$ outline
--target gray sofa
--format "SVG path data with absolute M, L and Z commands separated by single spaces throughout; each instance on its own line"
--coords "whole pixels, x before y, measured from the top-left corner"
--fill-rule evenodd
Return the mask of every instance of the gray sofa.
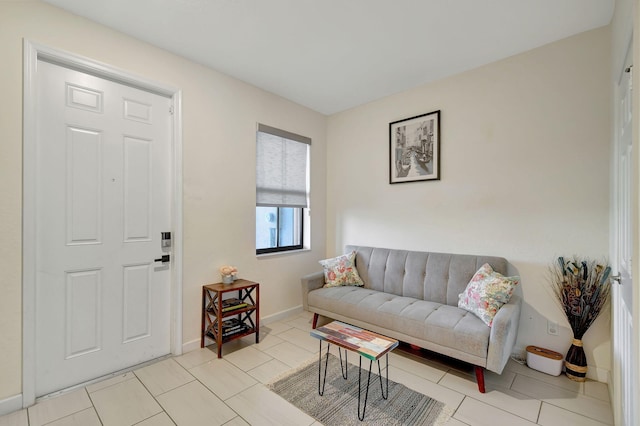
M 318 315 L 338 320 L 376 332 L 474 365 L 479 391 L 485 393 L 484 368 L 501 374 L 510 356 L 516 340 L 521 308 L 521 297 L 516 294 L 497 312 L 491 328 L 473 314 L 457 307 L 459 294 L 463 292 L 476 271 L 486 262 L 497 272 L 506 276 L 508 261 L 499 257 L 420 252 L 368 247 L 346 246 L 346 252 L 356 251 L 356 267 L 365 287 L 347 286 L 324 288 L 324 277 L 322 271 L 305 276 L 301 280 L 304 309 L 314 313 L 313 328 L 317 325 Z

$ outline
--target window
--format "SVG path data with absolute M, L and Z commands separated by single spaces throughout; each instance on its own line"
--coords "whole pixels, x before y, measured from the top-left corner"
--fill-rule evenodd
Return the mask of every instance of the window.
M 296 134 L 259 124 L 257 133 L 256 166 L 256 253 L 260 254 L 299 249 L 303 248 L 305 225 L 305 212 L 308 207 L 309 185 L 309 153 L 310 139 Z
M 302 249 L 303 209 L 299 208 L 281 207 L 266 207 L 256 206 L 256 246 L 258 254 L 276 251 Z

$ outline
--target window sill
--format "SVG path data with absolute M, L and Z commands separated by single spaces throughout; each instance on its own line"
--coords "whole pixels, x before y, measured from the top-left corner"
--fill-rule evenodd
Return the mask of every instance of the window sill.
M 304 249 L 292 250 L 285 251 L 279 252 L 268 253 L 258 254 L 256 255 L 257 259 L 275 257 L 293 255 L 311 251 L 311 249 L 309 248 L 302 248 Z

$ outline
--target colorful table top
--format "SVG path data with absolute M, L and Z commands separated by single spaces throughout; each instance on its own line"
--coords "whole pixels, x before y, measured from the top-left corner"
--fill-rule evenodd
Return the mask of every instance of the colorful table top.
M 376 360 L 384 355 L 398 346 L 399 341 L 361 328 L 337 321 L 334 321 L 324 326 L 319 327 L 311 331 L 311 336 L 346 349 L 352 350 L 362 356 L 371 360 Z

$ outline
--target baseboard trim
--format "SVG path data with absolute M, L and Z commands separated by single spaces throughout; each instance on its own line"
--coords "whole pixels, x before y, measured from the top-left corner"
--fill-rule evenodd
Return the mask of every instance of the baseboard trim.
M 22 403 L 23 401 L 22 394 L 17 395 L 0 400 L 0 416 L 22 409 Z
M 298 314 L 303 312 L 302 304 L 294 307 L 271 315 L 264 317 L 260 318 L 260 322 L 263 326 L 286 318 L 290 316 Z M 182 348 L 182 352 L 183 354 L 200 348 L 200 338 L 183 343 Z M 211 339 L 205 336 L 205 347 L 215 342 Z
M 276 313 L 263 318 L 261 318 L 261 323 L 265 324 L 269 324 L 286 318 L 292 315 L 302 313 L 303 311 L 302 305 L 298 305 L 298 306 Z
M 587 373 L 586 377 L 589 379 L 609 384 L 610 382 L 610 370 L 598 367 L 597 367 L 587 366 Z
M 183 355 L 189 352 L 200 348 L 200 339 L 196 339 L 188 342 L 183 343 L 182 348 L 182 353 Z M 205 346 L 207 343 L 208 338 L 205 338 Z

